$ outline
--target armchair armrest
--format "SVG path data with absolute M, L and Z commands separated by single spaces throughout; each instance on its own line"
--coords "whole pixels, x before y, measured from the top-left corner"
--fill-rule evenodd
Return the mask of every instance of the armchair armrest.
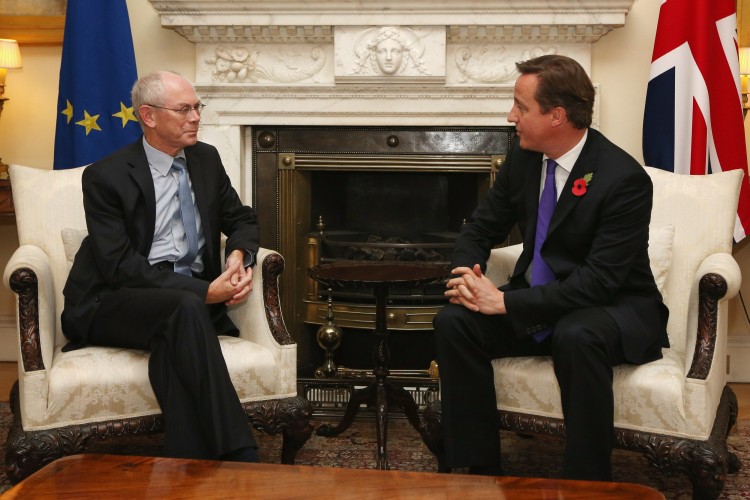
M 24 372 L 45 370 L 45 366 L 50 366 L 54 350 L 56 326 L 56 303 L 53 274 L 48 256 L 41 248 L 33 245 L 22 245 L 14 252 L 5 268 L 3 280 L 6 285 L 18 295 L 19 331 L 19 340 L 21 363 L 19 369 L 23 368 Z
M 695 328 L 695 345 L 693 357 L 687 377 L 697 379 L 705 380 L 710 372 L 716 348 L 718 342 L 726 342 L 726 324 L 720 329 L 718 323 L 718 313 L 719 303 L 732 298 L 738 293 L 741 281 L 741 271 L 735 259 L 729 253 L 717 253 L 707 256 L 700 265 L 696 273 L 698 281 L 698 303 L 697 324 Z
M 724 300 L 728 300 L 734 297 L 738 294 L 741 284 L 742 276 L 740 267 L 732 255 L 728 253 L 715 253 L 706 257 L 700 265 L 695 276 L 701 277 L 711 273 L 717 274 L 723 277 L 726 283 L 726 289 L 723 295 L 717 298 Z
M 516 263 L 523 249 L 523 244 L 514 245 L 493 249 L 487 262 L 487 268 L 485 274 L 496 286 L 500 286 L 506 283 L 512 274 Z
M 295 343 L 285 326 L 280 306 L 278 283 L 279 277 L 284 268 L 284 259 L 278 252 L 264 248 L 260 248 L 257 254 L 257 263 L 254 269 L 253 278 L 253 289 L 248 298 L 245 302 L 229 308 L 230 316 L 240 330 L 240 337 L 262 345 L 274 351 L 278 351 L 283 346 L 295 346 Z

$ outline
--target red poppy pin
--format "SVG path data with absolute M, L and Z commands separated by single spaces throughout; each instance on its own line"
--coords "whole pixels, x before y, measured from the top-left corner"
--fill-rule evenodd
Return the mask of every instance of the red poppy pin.
M 572 193 L 576 196 L 583 196 L 587 192 L 587 188 L 591 181 L 593 177 L 593 173 L 589 173 L 580 178 L 575 180 L 573 184 Z

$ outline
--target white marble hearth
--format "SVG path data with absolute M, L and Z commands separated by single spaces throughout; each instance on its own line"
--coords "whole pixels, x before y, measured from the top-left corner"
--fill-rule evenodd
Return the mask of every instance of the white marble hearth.
M 203 117 L 202 138 L 218 146 L 230 176 L 245 200 L 253 202 L 250 169 L 252 127 L 268 125 L 467 126 L 504 126 L 511 103 L 516 61 L 548 53 L 560 53 L 574 58 L 591 71 L 591 44 L 613 29 L 622 26 L 634 0 L 274 0 L 149 0 L 161 17 L 162 26 L 174 30 L 196 45 L 196 89 L 207 106 Z M 598 124 L 598 105 L 595 109 L 594 126 Z

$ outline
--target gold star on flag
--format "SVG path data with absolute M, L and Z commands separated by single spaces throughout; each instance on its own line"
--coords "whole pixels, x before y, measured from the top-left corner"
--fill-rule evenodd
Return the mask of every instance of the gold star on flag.
M 133 107 L 126 107 L 124 103 L 120 102 L 120 108 L 121 108 L 120 112 L 116 113 L 112 115 L 121 119 L 123 128 L 125 127 L 128 121 L 137 121 L 134 115 Z
M 96 122 L 100 115 L 96 115 L 92 116 L 84 109 L 84 113 L 85 117 L 84 119 L 75 123 L 78 125 L 80 125 L 86 128 L 86 135 L 88 135 L 92 129 L 96 130 L 101 131 L 101 129 Z
M 69 124 L 73 116 L 73 107 L 69 100 L 66 100 L 67 104 L 66 108 L 60 112 L 63 114 L 67 117 L 67 122 L 65 123 Z

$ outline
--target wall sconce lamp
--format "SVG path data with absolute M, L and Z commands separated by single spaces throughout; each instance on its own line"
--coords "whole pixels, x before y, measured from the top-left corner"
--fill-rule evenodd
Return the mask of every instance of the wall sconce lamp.
M 748 101 L 748 78 L 750 75 L 750 47 L 740 47 L 739 52 L 741 87 L 743 108 L 747 110 L 750 105 Z
M 0 113 L 1 115 L 4 104 L 8 99 L 4 96 L 5 84 L 7 69 L 22 68 L 22 61 L 20 51 L 16 40 L 6 39 L 0 39 Z M 8 174 L 7 172 L 8 166 L 0 160 L 0 179 L 7 179 Z
M 4 97 L 5 84 L 7 69 L 22 68 L 22 61 L 20 51 L 16 40 L 6 39 L 0 39 L 0 99 L 3 103 L 8 99 Z M 0 111 L 2 108 L 2 104 L 0 104 Z

